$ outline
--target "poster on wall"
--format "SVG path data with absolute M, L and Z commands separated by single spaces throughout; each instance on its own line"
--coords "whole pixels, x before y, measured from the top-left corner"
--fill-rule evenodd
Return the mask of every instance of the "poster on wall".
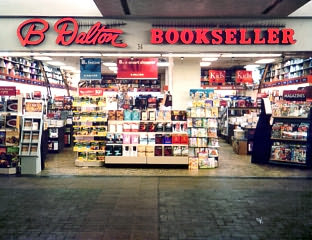
M 248 83 L 252 84 L 253 83 L 252 72 L 252 71 L 241 70 L 238 70 L 236 71 L 236 75 L 235 79 L 236 83 Z
M 224 70 L 209 70 L 208 73 L 208 79 L 210 84 L 215 83 L 225 83 L 225 79 L 226 71 Z
M 81 58 L 80 61 L 80 79 L 83 80 L 101 80 L 101 59 L 99 58 Z
M 120 79 L 158 79 L 158 65 L 157 67 L 158 59 L 156 58 L 119 58 L 117 61 L 117 78 Z

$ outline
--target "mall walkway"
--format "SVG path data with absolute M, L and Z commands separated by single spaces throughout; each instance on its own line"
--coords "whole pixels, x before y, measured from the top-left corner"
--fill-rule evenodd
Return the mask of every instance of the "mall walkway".
M 0 177 L 0 239 L 7 240 L 13 239 L 26 240 L 68 240 L 72 239 L 139 240 L 167 239 L 200 240 L 209 239 L 236 240 L 277 240 L 284 239 L 295 240 L 312 239 L 312 179 L 249 178 L 195 177 L 78 177 L 69 176 L 65 177 Z

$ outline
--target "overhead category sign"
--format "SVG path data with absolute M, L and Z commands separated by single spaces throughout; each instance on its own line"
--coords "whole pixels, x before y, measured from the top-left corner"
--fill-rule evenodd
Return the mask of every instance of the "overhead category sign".
M 83 80 L 101 80 L 101 59 L 99 58 L 81 58 L 80 61 L 80 79 Z
M 158 77 L 158 68 L 157 64 L 158 62 L 158 58 L 119 58 L 117 61 L 117 78 L 122 79 L 157 79 Z
M 124 32 L 119 29 L 110 29 L 103 25 L 99 22 L 94 23 L 87 32 L 80 32 L 78 22 L 73 18 L 68 17 L 66 18 L 62 18 L 55 22 L 54 27 L 54 31 L 58 34 L 56 40 L 55 39 L 56 44 L 66 46 L 73 44 L 86 45 L 97 45 L 110 44 L 115 47 L 124 48 L 128 45 L 117 38 Z M 46 20 L 38 18 L 39 19 L 31 19 L 24 21 L 18 26 L 17 31 L 17 35 L 19 39 L 22 46 L 37 45 L 41 44 L 45 39 L 45 33 L 50 30 L 50 25 Z
M 289 28 L 269 28 L 265 29 L 259 28 L 255 28 L 251 29 L 243 28 L 235 29 L 237 28 L 215 29 L 204 28 L 192 29 L 188 28 L 181 30 L 174 28 L 170 28 L 166 30 L 161 29 L 157 28 L 150 29 L 150 40 L 151 44 L 181 44 L 214 45 L 218 45 L 222 44 L 231 45 L 265 45 L 281 44 L 285 45 L 290 44 L 294 44 L 297 42 L 294 38 L 295 33 L 293 29 Z

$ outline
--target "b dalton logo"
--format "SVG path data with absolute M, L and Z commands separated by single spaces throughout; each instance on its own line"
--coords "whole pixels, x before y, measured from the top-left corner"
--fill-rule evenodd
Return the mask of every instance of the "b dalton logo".
M 78 23 L 75 19 L 71 18 L 63 18 L 54 23 L 54 31 L 58 34 L 56 40 L 56 44 L 67 46 L 73 44 L 86 45 L 109 44 L 115 47 L 123 48 L 127 47 L 127 44 L 120 41 L 118 41 L 118 37 L 124 32 L 119 29 L 110 29 L 103 25 L 99 22 L 97 22 L 86 32 L 79 32 L 79 27 Z M 20 41 L 23 46 L 33 45 L 37 45 L 41 43 L 45 40 L 45 34 L 49 29 L 49 23 L 42 19 L 30 19 L 21 23 L 18 27 L 17 31 L 17 35 Z

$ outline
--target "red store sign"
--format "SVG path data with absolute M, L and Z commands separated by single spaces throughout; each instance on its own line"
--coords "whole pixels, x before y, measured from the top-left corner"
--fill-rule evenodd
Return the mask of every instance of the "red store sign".
M 117 74 L 117 78 L 122 79 L 157 79 L 158 77 L 158 65 L 157 67 L 158 59 L 156 58 L 132 58 L 134 59 L 128 58 L 119 58 L 117 61 L 117 68 L 118 66 Z
M 16 93 L 17 91 L 15 86 L 8 87 L 2 86 L 0 86 L 0 96 L 16 96 Z
M 191 29 L 187 28 L 180 31 L 175 28 L 170 28 L 166 31 L 156 28 L 150 29 L 151 35 L 150 40 L 151 44 L 179 44 L 216 45 L 224 44 L 231 45 L 248 45 L 252 44 L 257 45 L 269 44 L 267 45 L 276 44 L 294 44 L 297 42 L 294 38 L 294 30 L 289 28 L 269 28 L 265 30 L 258 28 L 251 29 L 243 28 L 238 29 L 234 28 L 220 29 L 210 29 L 206 28 L 198 29 Z
M 115 47 L 123 48 L 127 47 L 127 43 L 123 43 L 117 38 L 124 32 L 119 29 L 110 29 L 98 22 L 91 26 L 88 32 L 79 32 L 79 26 L 77 21 L 73 18 L 67 17 L 58 20 L 54 25 L 54 31 L 58 34 L 56 40 L 56 44 L 67 46 L 73 44 L 85 45 L 110 44 Z M 49 24 L 46 20 L 42 19 L 30 19 L 21 23 L 18 27 L 17 31 L 17 35 L 20 41 L 23 46 L 33 45 L 37 45 L 43 42 L 45 38 L 45 34 L 50 28 Z
M 103 96 L 103 89 L 99 88 L 79 88 L 79 96 Z
M 208 78 L 210 83 L 225 83 L 225 79 L 226 71 L 224 70 L 209 70 L 208 73 L 209 74 Z
M 236 79 L 235 77 L 236 83 L 248 83 L 252 84 L 253 83 L 252 72 L 252 71 L 241 70 L 237 70 L 236 73 Z

